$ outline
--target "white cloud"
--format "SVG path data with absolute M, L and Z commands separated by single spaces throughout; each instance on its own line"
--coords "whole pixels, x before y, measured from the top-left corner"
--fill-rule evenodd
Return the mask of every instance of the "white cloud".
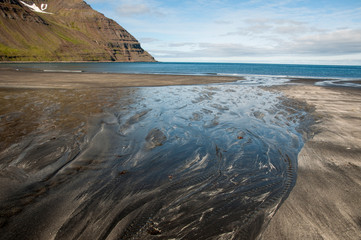
M 228 24 L 232 24 L 232 22 L 230 21 L 221 20 L 217 20 L 215 21 L 214 22 L 214 23 L 219 24 L 223 24 L 227 25 Z
M 207 59 L 211 61 L 230 59 L 236 60 L 237 59 L 253 59 L 253 62 L 262 61 L 273 59 L 283 60 L 287 62 L 301 60 L 307 64 L 307 59 L 310 61 L 321 61 L 331 63 L 340 59 L 344 59 L 356 62 L 361 57 L 361 42 L 358 40 L 361 39 L 361 29 L 354 30 L 348 29 L 344 29 L 326 33 L 309 35 L 293 39 L 288 42 L 281 42 L 276 46 L 255 46 L 238 43 L 187 43 L 169 44 L 168 48 L 160 49 L 158 48 L 151 51 L 156 57 L 164 60 L 185 59 L 191 60 L 198 59 Z M 178 47 L 187 47 L 192 46 L 192 49 Z M 330 60 L 329 56 L 334 56 Z
M 204 43 L 196 43 L 186 44 L 186 46 L 192 45 L 192 49 L 187 49 L 189 50 L 174 48 L 157 49 L 150 51 L 156 55 L 163 57 L 165 56 L 171 58 L 217 58 L 238 57 L 247 55 L 248 56 L 258 56 L 263 54 L 268 49 L 252 47 L 241 44 L 233 43 L 224 44 Z M 172 47 L 178 47 L 177 45 Z M 181 46 L 185 45 L 178 45 Z
M 159 42 L 160 40 L 156 38 L 148 38 L 144 37 L 146 38 L 141 38 L 138 40 L 142 43 L 150 43 Z
M 168 44 L 168 47 L 186 47 L 184 46 L 190 47 L 194 47 L 198 45 L 196 43 L 188 42 L 176 42 Z
M 289 43 L 285 46 L 283 50 L 284 52 L 288 51 L 300 54 L 327 55 L 336 55 L 353 54 L 357 54 L 361 53 L 361 29 L 345 29 L 341 30 L 337 30 L 325 33 L 312 35 L 307 35 L 300 37 Z
M 241 23 L 242 27 L 238 27 L 237 31 L 229 32 L 224 35 L 251 35 L 255 36 L 276 35 L 288 36 L 289 35 L 297 35 L 304 34 L 308 32 L 315 32 L 315 31 L 319 32 L 324 30 L 309 26 L 307 23 L 293 20 L 285 19 L 256 18 L 258 19 L 246 19 Z

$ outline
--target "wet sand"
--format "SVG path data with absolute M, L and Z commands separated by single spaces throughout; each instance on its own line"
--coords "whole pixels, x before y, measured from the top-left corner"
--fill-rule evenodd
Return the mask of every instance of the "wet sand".
M 304 111 L 282 104 L 282 96 L 278 93 L 266 91 L 257 86 L 230 82 L 233 78 L 115 74 L 113 79 L 108 80 L 108 74 L 22 73 L 13 72 L 8 75 L 1 75 L 0 102 L 0 128 L 2 132 L 0 144 L 0 233 L 3 239 L 207 239 L 255 239 L 278 207 L 287 197 L 295 183 L 296 171 L 296 157 L 304 142 L 298 127 L 309 115 Z M 154 84 L 165 85 L 164 87 L 119 87 L 131 84 Z M 209 84 L 217 80 L 224 83 L 199 85 L 201 79 Z M 185 83 L 198 85 L 176 86 Z
M 308 86 L 286 86 L 278 87 L 286 96 L 303 101 L 315 107 L 314 115 L 318 120 L 316 126 L 316 135 L 307 142 L 299 154 L 298 161 L 298 176 L 296 184 L 289 197 L 274 216 L 264 234 L 262 239 L 285 239 L 289 240 L 308 239 L 326 239 L 331 240 L 346 239 L 355 240 L 361 238 L 361 102 L 361 91 L 349 88 L 328 88 L 306 85 Z
M 186 239 L 202 239 L 201 230 L 190 232 L 192 221 L 199 222 L 204 232 L 220 234 L 224 231 L 211 224 L 216 219 L 228 219 L 231 225 L 224 227 L 229 233 L 221 235 L 222 239 L 231 239 L 236 236 L 231 230 L 245 223 L 251 226 L 238 232 L 238 238 L 253 239 L 263 230 L 262 222 L 269 218 L 287 195 L 293 180 L 293 167 L 282 169 L 281 173 L 287 176 L 283 180 L 277 175 L 267 179 L 244 172 L 234 172 L 231 166 L 217 165 L 222 157 L 232 159 L 232 148 L 236 147 L 236 141 L 245 138 L 245 147 L 253 141 L 259 141 L 257 146 L 266 144 L 265 139 L 254 137 L 257 132 L 229 128 L 232 138 L 220 141 L 216 145 L 207 140 L 223 135 L 222 115 L 231 119 L 238 114 L 230 111 L 228 100 L 237 95 L 234 87 L 227 87 L 228 101 L 217 99 L 224 89 L 215 87 L 192 88 L 183 92 L 190 95 L 190 106 L 208 101 L 213 103 L 200 110 L 196 108 L 190 116 L 180 116 L 173 118 L 181 125 L 173 129 L 154 127 L 144 128 L 152 122 L 148 115 L 161 116 L 162 112 L 152 111 L 136 101 L 144 96 L 131 89 L 126 90 L 121 87 L 183 85 L 222 82 L 231 82 L 240 78 L 222 77 L 108 74 L 104 81 L 100 79 L 98 74 L 74 73 L 45 73 L 2 71 L 0 77 L 1 97 L 3 101 L 0 110 L 2 125 L 0 191 L 6 194 L 1 194 L 0 228 L 6 234 L 4 239 L 15 239 L 20 236 L 29 236 L 40 239 L 54 238 L 59 239 L 84 238 L 97 236 L 101 239 L 148 237 L 152 239 L 161 238 L 163 229 L 168 229 L 173 237 L 182 236 Z M 298 101 L 304 101 L 315 108 L 313 114 L 317 122 L 314 129 L 316 134 L 301 150 L 298 161 L 298 177 L 296 186 L 271 221 L 263 235 L 263 239 L 359 239 L 361 226 L 361 214 L 360 210 L 361 188 L 361 134 L 360 130 L 361 94 L 357 90 L 298 85 L 273 88 Z M 286 117 L 295 113 L 295 109 L 258 109 L 254 106 L 249 114 L 255 121 L 255 130 L 269 120 L 276 121 L 280 128 L 287 128 Z M 188 130 L 192 124 L 201 136 L 203 129 L 214 128 L 212 135 L 194 141 L 184 142 L 192 133 L 182 132 L 183 127 Z M 192 151 L 199 143 L 211 150 L 206 151 L 200 147 L 197 154 L 189 157 L 186 165 L 177 165 L 184 150 Z M 164 172 L 154 162 L 167 167 L 170 153 L 164 151 L 168 146 L 175 154 L 173 161 L 174 171 Z M 242 186 L 241 191 L 229 191 L 236 180 L 253 187 Z M 168 100 L 155 97 L 162 89 L 149 93 L 155 103 Z M 272 98 L 265 93 L 257 90 L 254 94 L 273 102 Z M 234 101 L 235 105 L 252 100 L 253 95 Z M 142 139 L 142 145 L 126 136 L 132 133 L 136 139 Z M 202 202 L 211 200 L 216 211 Z M 166 202 L 165 206 L 154 200 L 155 196 Z M 177 100 L 179 91 L 175 89 L 171 94 Z M 151 162 L 146 162 L 144 156 L 150 152 Z M 272 195 L 268 191 L 272 188 L 278 190 Z M 91 183 L 90 179 L 99 179 L 97 183 Z M 239 198 L 243 193 L 245 198 L 239 203 Z M 87 226 L 99 226 L 103 231 Z M 185 229 L 185 235 L 176 235 Z M 302 107 L 297 101 L 294 108 Z M 244 217 L 239 217 L 238 210 L 242 212 Z M 177 136 L 168 135 L 173 130 Z M 227 211 L 235 214 L 221 215 Z M 275 128 L 270 136 L 278 133 Z M 183 106 L 171 111 L 182 110 Z M 182 150 L 176 147 L 182 143 Z M 293 120 L 301 118 L 297 114 Z M 242 178 L 249 174 L 250 179 Z M 122 98 L 122 102 L 113 101 Z
M 109 88 L 124 87 L 157 86 L 180 85 L 207 84 L 213 83 L 230 82 L 243 79 L 239 77 L 219 76 L 197 76 L 175 75 L 136 74 L 121 74 L 85 73 L 58 73 L 40 72 L 20 71 L 0 69 L 0 87 L 23 88 L 56 88 L 64 89 L 87 88 Z

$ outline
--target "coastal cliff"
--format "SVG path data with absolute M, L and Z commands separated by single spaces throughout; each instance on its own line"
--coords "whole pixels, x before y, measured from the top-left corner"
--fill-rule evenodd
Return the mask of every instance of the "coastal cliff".
M 114 21 L 106 17 L 102 14 L 92 9 L 85 1 L 79 0 L 70 0 L 66 1 L 58 0 L 0 0 L 0 61 L 107 61 L 130 62 L 154 62 L 155 60 L 149 53 L 143 50 L 139 42 L 128 32 Z

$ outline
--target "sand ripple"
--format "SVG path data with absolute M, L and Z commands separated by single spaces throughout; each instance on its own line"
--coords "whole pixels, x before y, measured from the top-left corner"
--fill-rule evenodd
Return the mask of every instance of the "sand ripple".
M 308 116 L 305 112 L 283 103 L 280 95 L 266 91 L 254 86 L 243 86 L 235 83 L 210 86 L 184 86 L 90 90 L 33 90 L 19 90 L 15 93 L 1 91 L 0 100 L 3 104 L 0 126 L 5 134 L 1 141 L 0 166 L 0 233 L 3 239 L 164 239 L 254 239 L 263 229 L 265 224 L 288 195 L 294 185 L 297 166 L 296 157 L 303 144 L 301 133 L 298 129 Z M 23 126 L 25 133 L 15 132 L 8 128 Z

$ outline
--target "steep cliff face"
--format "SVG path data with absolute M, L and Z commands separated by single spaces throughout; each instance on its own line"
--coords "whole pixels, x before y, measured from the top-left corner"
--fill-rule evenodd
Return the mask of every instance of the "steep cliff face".
M 121 61 L 130 62 L 139 61 L 150 62 L 155 61 L 151 55 L 142 49 L 140 43 L 130 34 L 123 28 L 114 21 L 106 17 L 102 14 L 94 10 L 85 2 L 81 0 L 0 0 L 0 60 L 5 61 Z

